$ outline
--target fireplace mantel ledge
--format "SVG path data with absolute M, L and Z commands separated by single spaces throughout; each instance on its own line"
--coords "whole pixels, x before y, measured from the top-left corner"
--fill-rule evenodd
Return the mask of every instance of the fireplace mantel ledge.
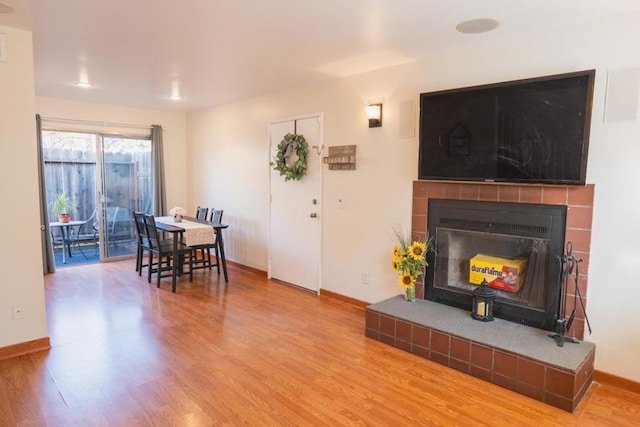
M 525 326 L 499 319 L 489 322 L 481 322 L 471 318 L 470 312 L 445 305 L 425 300 L 417 300 L 413 302 L 406 302 L 402 296 L 397 296 L 368 306 L 367 309 L 373 311 L 457 336 L 481 344 L 524 356 L 563 369 L 575 372 L 579 369 L 587 357 L 593 350 L 596 345 L 582 340 L 579 344 L 565 343 L 563 347 L 558 347 L 554 339 L 547 336 L 552 332 Z

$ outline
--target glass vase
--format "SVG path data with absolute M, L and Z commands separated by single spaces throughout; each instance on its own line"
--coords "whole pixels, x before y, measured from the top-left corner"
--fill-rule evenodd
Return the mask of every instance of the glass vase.
M 405 288 L 404 297 L 406 301 L 410 301 L 411 302 L 415 301 L 415 287 L 411 286 L 413 287 Z

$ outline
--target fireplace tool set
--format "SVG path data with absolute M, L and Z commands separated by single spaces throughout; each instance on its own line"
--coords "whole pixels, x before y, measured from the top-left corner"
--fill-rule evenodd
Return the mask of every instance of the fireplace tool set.
M 559 316 L 556 322 L 556 333 L 548 336 L 555 340 L 558 346 L 562 347 L 565 342 L 574 343 L 579 343 L 579 341 L 565 335 L 570 329 L 575 318 L 578 305 L 578 300 L 583 310 L 587 327 L 590 335 L 591 329 L 578 283 L 579 277 L 579 264 L 584 260 L 575 258 L 572 254 L 572 242 L 568 242 L 565 256 L 558 257 L 561 265 L 560 282 L 559 290 L 561 299 Z M 566 318 L 567 304 L 567 291 L 569 284 L 569 278 L 573 276 L 575 289 L 574 292 L 574 304 L 568 319 Z

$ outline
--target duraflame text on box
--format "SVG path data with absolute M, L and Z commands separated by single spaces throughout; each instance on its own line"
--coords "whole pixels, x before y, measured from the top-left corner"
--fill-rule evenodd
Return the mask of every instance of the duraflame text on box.
M 527 260 L 519 258 L 514 259 L 497 257 L 482 254 L 478 254 L 470 259 L 470 273 L 469 280 L 471 284 L 480 285 L 483 279 L 487 281 L 489 287 L 510 292 L 517 292 L 522 286 L 524 279 L 524 274 L 527 264 Z

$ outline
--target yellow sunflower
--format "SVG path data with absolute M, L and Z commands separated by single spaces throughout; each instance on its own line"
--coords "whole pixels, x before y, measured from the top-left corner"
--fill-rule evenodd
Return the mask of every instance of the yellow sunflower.
M 398 244 L 394 245 L 393 250 L 393 254 L 394 258 L 400 255 L 400 251 L 398 245 L 396 245 Z
M 399 276 L 399 284 L 405 288 L 410 288 L 414 286 L 415 284 L 415 277 L 413 277 L 410 273 L 404 272 Z
M 392 261 L 392 267 L 395 272 L 398 272 L 400 267 L 399 262 L 397 256 L 394 256 L 393 260 Z
M 423 258 L 426 250 L 426 244 L 421 242 L 414 241 L 412 245 L 410 246 L 409 251 L 410 254 L 413 259 L 417 260 Z

